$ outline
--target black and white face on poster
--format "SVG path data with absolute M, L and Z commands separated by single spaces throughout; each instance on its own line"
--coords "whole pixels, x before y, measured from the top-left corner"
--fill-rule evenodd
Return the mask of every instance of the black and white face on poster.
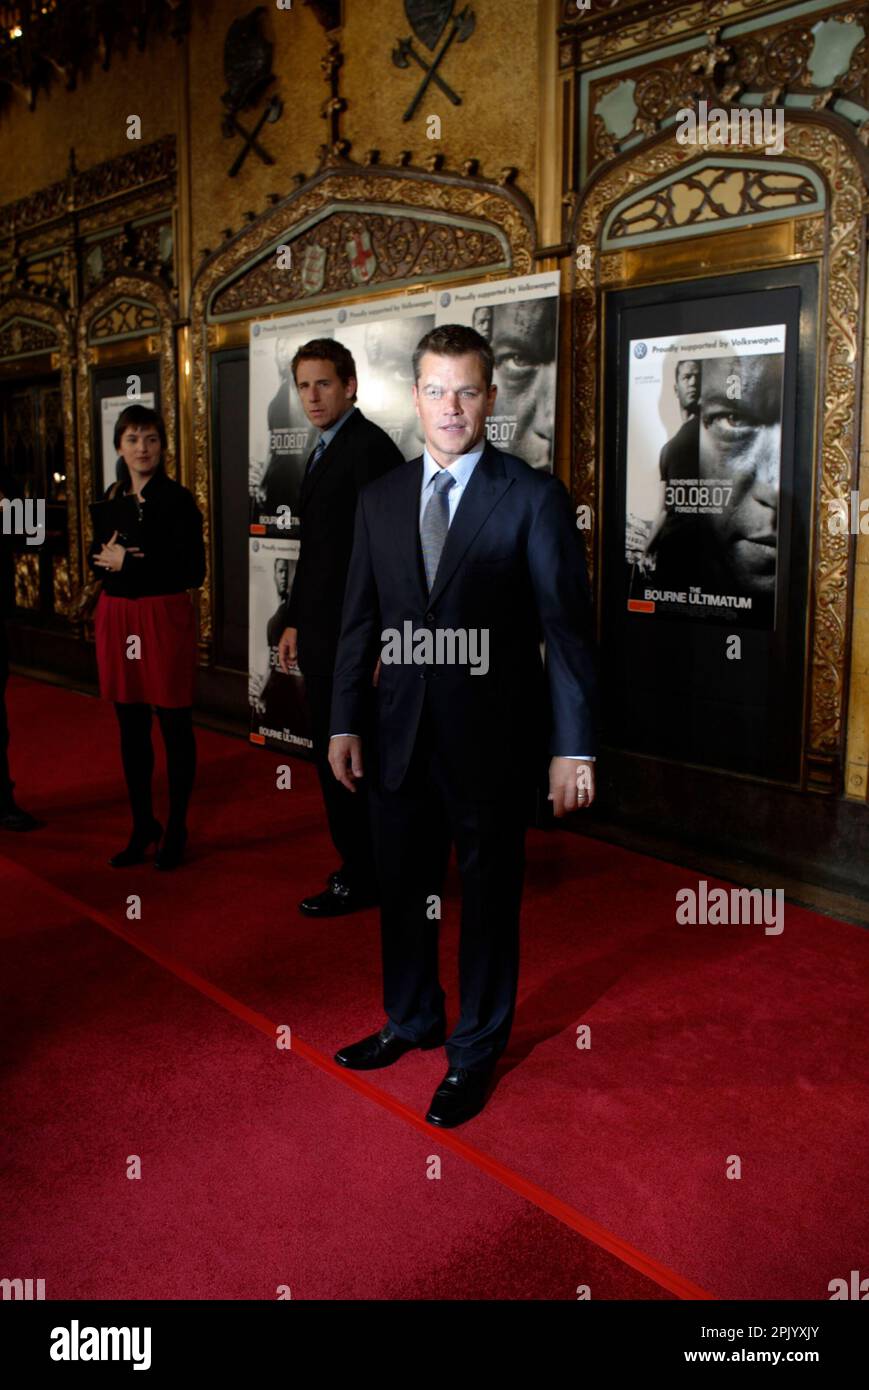
M 626 563 L 631 567 L 628 609 L 636 614 L 716 619 L 754 628 L 773 629 L 778 574 L 781 444 L 785 325 L 737 329 L 630 341 L 629 350 L 626 527 Z
M 491 344 L 494 357 L 493 383 L 497 389 L 494 410 L 487 423 L 487 436 L 494 445 L 523 459 L 535 468 L 553 470 L 558 331 L 558 275 L 543 274 L 455 289 L 443 297 L 452 301 L 443 307 L 438 321 L 469 324 Z

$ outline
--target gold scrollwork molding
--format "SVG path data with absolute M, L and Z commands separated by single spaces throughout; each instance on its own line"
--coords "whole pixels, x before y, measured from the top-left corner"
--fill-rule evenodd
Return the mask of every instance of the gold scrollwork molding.
M 809 603 L 808 734 L 804 755 L 804 779 L 809 788 L 820 791 L 837 791 L 843 748 L 843 721 L 847 668 L 847 632 L 850 603 L 850 537 L 834 534 L 823 522 L 835 506 L 846 511 L 856 463 L 860 307 L 866 198 L 863 162 L 854 145 L 818 116 L 789 112 L 785 132 L 785 155 L 819 173 L 825 182 L 826 213 L 795 222 L 790 238 L 796 257 L 814 256 L 820 264 L 818 343 L 819 438 L 813 513 L 813 538 Z M 665 134 L 630 152 L 591 181 L 575 212 L 571 244 L 595 248 L 587 266 L 574 265 L 572 373 L 574 385 L 572 489 L 576 505 L 588 505 L 596 528 L 602 397 L 600 387 L 602 300 L 604 291 L 628 280 L 630 250 L 602 257 L 599 253 L 603 226 L 609 211 L 630 193 L 698 160 L 697 151 Z M 713 250 L 718 237 L 706 237 L 711 261 L 700 273 L 726 273 L 734 263 Z M 729 153 L 744 160 L 752 146 L 734 146 Z M 589 539 L 589 557 L 596 555 L 595 533 Z M 679 278 L 689 278 L 693 272 L 686 265 Z M 677 278 L 664 270 L 659 279 Z M 720 246 L 728 239 L 723 229 Z

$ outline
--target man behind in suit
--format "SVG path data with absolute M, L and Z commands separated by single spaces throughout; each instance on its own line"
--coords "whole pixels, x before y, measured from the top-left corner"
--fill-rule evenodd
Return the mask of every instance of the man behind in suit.
M 27 812 L 18 807 L 14 798 L 14 784 L 11 779 L 8 758 L 9 733 L 5 699 L 5 693 L 9 672 L 6 620 L 14 608 L 14 545 L 12 539 L 11 515 L 9 509 L 0 507 L 0 828 L 21 832 L 37 828 L 38 822 Z M 20 498 L 20 491 L 11 473 L 0 466 L 0 503 Z
M 363 797 L 350 795 L 334 778 L 329 767 L 329 720 L 333 673 L 353 531 L 353 520 L 360 489 L 405 460 L 385 432 L 363 415 L 356 405 L 357 383 L 355 362 L 347 347 L 332 339 L 314 339 L 299 349 L 292 360 L 292 373 L 306 416 L 321 434 L 306 467 L 299 498 L 300 551 L 292 588 L 284 611 L 283 630 L 278 646 L 280 666 L 287 675 L 297 663 L 304 677 L 311 718 L 313 747 L 332 840 L 341 858 L 340 868 L 331 874 L 326 891 L 303 900 L 299 906 L 304 914 L 321 917 L 342 915 L 372 905 L 378 898 L 367 806 Z
M 340 1065 L 365 1070 L 390 1065 L 410 1049 L 438 1047 L 445 1042 L 444 994 L 437 975 L 439 903 L 451 842 L 455 843 L 462 888 L 459 1021 L 445 1044 L 449 1066 L 425 1119 L 450 1128 L 481 1110 L 496 1062 L 507 1045 L 515 1008 L 526 819 L 536 774 L 548 747 L 550 797 L 556 817 L 592 801 L 595 681 L 585 557 L 566 490 L 553 476 L 485 443 L 485 423 L 495 404 L 492 349 L 482 336 L 466 325 L 447 325 L 427 333 L 414 352 L 414 401 L 427 439 L 424 455 L 365 489 L 358 506 L 334 681 L 330 761 L 336 777 L 350 791 L 368 778 L 379 873 L 386 1024 L 383 1029 L 335 1054 Z M 376 694 L 378 732 L 364 744 L 360 738 L 367 691 L 382 642 L 382 667 Z M 413 651 L 396 658 L 396 634 L 412 637 Z M 467 653 L 486 651 L 486 661 L 461 661 L 463 635 Z M 546 668 L 541 661 L 540 637 L 546 641 Z

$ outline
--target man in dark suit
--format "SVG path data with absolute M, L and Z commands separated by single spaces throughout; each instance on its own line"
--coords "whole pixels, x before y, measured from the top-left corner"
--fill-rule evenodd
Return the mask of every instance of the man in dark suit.
M 14 608 L 14 546 L 12 538 L 11 516 L 6 508 L 0 507 L 0 828 L 21 832 L 37 828 L 38 823 L 32 816 L 17 805 L 14 798 L 14 784 L 11 778 L 8 758 L 9 732 L 5 700 L 5 694 L 9 671 L 6 623 Z M 20 498 L 20 492 L 11 473 L 0 466 L 0 502 Z
M 446 1044 L 449 1067 L 425 1118 L 447 1128 L 468 1120 L 482 1108 L 496 1062 L 507 1044 L 515 1007 L 526 816 L 541 761 L 549 754 L 549 796 L 557 817 L 593 800 L 595 674 L 584 550 L 565 488 L 553 476 L 485 443 L 485 422 L 495 403 L 492 349 L 472 327 L 449 324 L 425 335 L 414 354 L 414 399 L 427 441 L 424 455 L 366 489 L 359 500 L 334 681 L 330 759 L 335 775 L 349 791 L 368 780 L 380 880 L 385 1027 L 335 1054 L 340 1065 L 366 1070 L 389 1065 L 413 1047 L 437 1047 L 445 1042 L 444 994 L 437 975 L 439 901 L 451 842 L 455 843 L 462 886 L 460 964 L 461 1016 Z M 382 646 L 375 738 L 360 739 L 370 673 Z
M 292 373 L 305 414 L 321 434 L 306 467 L 299 498 L 300 551 L 292 588 L 285 608 L 279 648 L 280 667 L 286 674 L 297 663 L 303 674 L 311 718 L 312 741 L 332 839 L 341 858 L 340 868 L 331 874 L 326 891 L 303 900 L 299 909 L 307 915 L 322 917 L 341 915 L 372 905 L 378 897 L 367 807 L 363 798 L 351 795 L 334 779 L 329 766 L 329 721 L 333 673 L 353 531 L 353 520 L 360 489 L 405 460 L 385 432 L 364 416 L 355 404 L 357 389 L 356 367 L 349 349 L 331 338 L 305 343 L 292 360 Z M 371 687 L 373 667 L 367 678 Z

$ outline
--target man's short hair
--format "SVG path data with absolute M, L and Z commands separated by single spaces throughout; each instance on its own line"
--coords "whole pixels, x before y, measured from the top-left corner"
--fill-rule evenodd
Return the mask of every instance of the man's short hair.
M 415 383 L 419 381 L 422 356 L 428 353 L 444 356 L 462 356 L 472 352 L 477 354 L 483 368 L 487 388 L 491 386 L 494 366 L 494 355 L 490 345 L 483 336 L 470 326 L 457 324 L 448 324 L 434 328 L 421 339 L 413 353 L 413 369 Z
M 311 360 L 326 360 L 333 363 L 340 381 L 346 386 L 350 379 L 358 380 L 354 358 L 348 348 L 336 340 L 329 338 L 311 340 L 298 349 L 292 360 L 291 367 L 293 378 L 297 383 L 297 368 L 301 362 Z M 354 394 L 351 401 L 356 401 L 358 395 Z

